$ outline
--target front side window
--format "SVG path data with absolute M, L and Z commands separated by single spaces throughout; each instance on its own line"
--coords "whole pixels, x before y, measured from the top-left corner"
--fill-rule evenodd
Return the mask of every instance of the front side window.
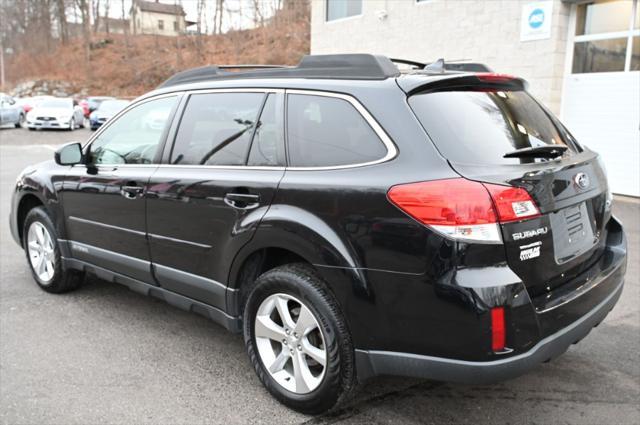
M 326 20 L 329 21 L 360 15 L 362 12 L 362 0 L 326 0 Z
M 312 95 L 290 94 L 287 103 L 287 131 L 290 163 L 295 167 L 306 167 L 356 165 L 378 160 L 384 157 L 387 152 L 386 147 L 372 128 L 351 103 L 343 99 L 331 97 Z
M 129 110 L 108 126 L 92 143 L 89 148 L 89 162 L 96 165 L 105 164 L 149 164 L 153 162 L 164 131 L 176 102 L 176 97 L 172 96 L 148 101 L 136 106 Z
M 224 165 L 228 166 L 245 165 L 248 152 L 255 125 L 265 94 L 261 93 L 208 93 L 204 94 L 195 94 L 190 97 L 182 117 L 171 157 L 171 164 L 190 165 Z

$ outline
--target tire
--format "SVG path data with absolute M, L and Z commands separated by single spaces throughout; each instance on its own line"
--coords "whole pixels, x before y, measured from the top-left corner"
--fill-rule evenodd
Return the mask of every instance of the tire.
M 84 116 L 79 127 L 82 129 L 86 128 L 85 127 L 85 121 Z
M 30 127 L 28 127 L 28 130 L 30 131 L 34 131 L 37 129 Z
M 18 122 L 14 124 L 15 126 L 15 128 L 21 128 L 24 126 L 25 120 L 25 116 L 24 114 L 20 114 Z
M 353 345 L 346 323 L 337 303 L 324 282 L 318 277 L 313 268 L 305 264 L 290 264 L 271 269 L 257 278 L 244 303 L 243 324 L 245 344 L 249 358 L 261 382 L 275 398 L 288 407 L 305 414 L 318 414 L 336 408 L 347 400 L 356 386 Z M 278 306 L 284 300 L 289 317 L 295 325 L 286 336 L 281 333 L 287 328 L 278 307 L 274 307 L 268 316 L 269 306 Z M 257 326 L 256 320 L 260 314 L 260 324 L 265 318 L 280 328 L 266 338 L 264 330 L 272 328 Z M 299 384 L 297 377 L 306 375 L 294 373 L 303 368 L 302 361 L 307 372 L 311 371 L 311 378 Z M 308 327 L 300 326 L 302 322 L 311 323 L 309 311 L 315 321 L 314 325 Z M 277 372 L 275 377 L 264 364 L 266 360 Z M 297 329 L 313 329 L 300 335 L 293 333 Z M 313 359 L 325 359 L 325 366 Z M 306 320 L 299 320 L 303 315 L 303 308 L 307 309 L 304 314 Z M 315 352 L 315 358 L 305 354 Z
M 23 230 L 23 246 L 31 272 L 37 284 L 44 290 L 51 293 L 62 293 L 70 291 L 77 288 L 83 281 L 84 273 L 74 270 L 67 270 L 63 269 L 60 251 L 54 226 L 43 207 L 37 207 L 30 210 L 25 219 Z M 34 265 L 37 260 L 32 259 L 32 255 L 36 250 L 34 245 L 29 244 L 41 240 L 37 237 L 39 229 L 44 229 L 48 234 L 52 244 L 42 243 L 42 246 L 49 246 L 49 250 L 45 249 L 45 259 L 50 259 L 52 264 L 50 268 L 45 266 L 46 271 L 50 270 L 52 275 L 48 278 L 43 276 L 42 272 L 37 269 Z M 31 236 L 30 231 L 34 232 L 35 240 L 30 240 Z
M 75 118 L 72 117 L 70 121 L 69 127 L 68 130 L 71 131 L 75 130 L 76 127 Z

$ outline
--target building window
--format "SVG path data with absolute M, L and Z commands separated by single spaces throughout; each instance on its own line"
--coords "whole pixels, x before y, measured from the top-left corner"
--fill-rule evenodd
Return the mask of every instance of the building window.
M 578 73 L 640 71 L 640 28 L 640 11 L 639 0 L 606 0 L 577 5 L 576 13 L 576 30 L 574 40 L 572 72 Z
M 174 31 L 178 31 L 179 30 L 178 23 L 177 21 L 173 21 L 173 25 Z
M 158 20 L 158 29 L 160 30 L 164 30 L 164 21 L 162 20 Z
M 345 18 L 362 14 L 362 0 L 326 0 L 326 21 L 331 21 Z

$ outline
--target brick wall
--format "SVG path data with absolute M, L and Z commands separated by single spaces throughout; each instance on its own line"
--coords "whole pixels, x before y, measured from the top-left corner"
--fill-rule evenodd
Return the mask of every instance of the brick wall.
M 485 63 L 497 72 L 511 73 L 529 80 L 531 92 L 555 112 L 559 113 L 563 79 L 570 5 L 558 0 L 554 0 L 551 39 L 520 42 L 520 23 L 522 6 L 527 1 L 509 0 L 432 0 L 418 4 L 413 0 L 363 0 L 363 15 L 325 23 L 325 0 L 312 0 L 311 52 L 315 54 L 329 53 L 364 52 L 381 54 L 389 56 L 426 61 L 443 57 L 447 59 L 467 59 Z M 386 10 L 387 18 L 379 20 L 378 13 Z

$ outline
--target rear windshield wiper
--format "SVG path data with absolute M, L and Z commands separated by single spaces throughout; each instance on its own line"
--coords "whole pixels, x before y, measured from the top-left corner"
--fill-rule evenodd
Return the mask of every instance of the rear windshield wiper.
M 548 145 L 546 146 L 530 147 L 518 149 L 514 151 L 504 154 L 502 158 L 518 158 L 527 157 L 550 158 L 554 158 L 562 155 L 568 148 L 567 146 L 557 145 Z

